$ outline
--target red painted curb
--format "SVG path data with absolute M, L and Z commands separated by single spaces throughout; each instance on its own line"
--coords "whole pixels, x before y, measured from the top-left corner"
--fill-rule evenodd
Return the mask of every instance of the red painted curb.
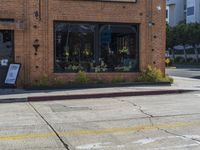
M 50 96 L 32 97 L 28 97 L 27 100 L 31 102 L 42 101 L 47 101 L 62 100 L 66 100 L 83 99 L 101 98 L 122 97 L 131 96 L 137 96 L 154 95 L 158 95 L 171 94 L 175 94 L 188 92 L 192 92 L 192 90 L 161 90 L 159 91 L 145 91 L 127 92 L 122 92 L 106 93 L 88 94 L 70 95 L 60 95 Z

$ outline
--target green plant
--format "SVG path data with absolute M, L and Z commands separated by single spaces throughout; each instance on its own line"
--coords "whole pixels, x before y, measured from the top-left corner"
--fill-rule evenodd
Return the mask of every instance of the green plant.
M 123 48 L 119 50 L 119 53 L 122 54 L 128 54 L 129 52 L 128 48 L 125 46 Z
M 100 65 L 96 66 L 95 68 L 95 72 L 103 72 L 107 71 L 107 66 L 104 62 L 102 59 Z
M 154 67 L 151 67 L 149 64 L 147 68 L 147 69 L 143 71 L 142 72 L 141 74 L 137 79 L 138 82 L 168 82 L 172 83 L 173 81 L 173 79 L 169 77 L 162 74 L 161 70 Z
M 75 81 L 76 83 L 85 84 L 89 82 L 89 78 L 88 77 L 84 71 L 79 71 L 77 77 L 76 75 Z
M 85 56 L 89 56 L 93 54 L 92 53 L 91 50 L 87 49 L 86 48 L 83 52 L 84 57 Z
M 174 81 L 175 80 L 167 75 L 165 75 L 165 76 L 162 80 L 162 82 L 168 82 L 173 83 Z
M 54 78 L 52 82 L 53 86 L 61 86 L 65 85 L 65 82 L 63 80 L 56 78 Z
M 116 83 L 122 83 L 126 81 L 123 76 L 116 76 L 118 77 L 114 77 L 111 82 L 115 84 Z
M 69 65 L 69 66 L 64 69 L 71 71 L 76 72 L 77 72 L 82 69 L 80 65 L 72 64 Z
M 47 75 L 45 74 L 42 76 L 37 80 L 33 83 L 33 86 L 40 87 L 46 87 L 50 85 L 49 83 L 49 79 Z

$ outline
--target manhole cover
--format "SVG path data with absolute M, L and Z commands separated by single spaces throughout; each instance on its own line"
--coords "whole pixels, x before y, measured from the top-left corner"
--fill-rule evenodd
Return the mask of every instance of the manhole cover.
M 66 112 L 73 111 L 88 110 L 92 110 L 88 107 L 84 107 L 72 106 L 67 106 L 59 104 L 54 104 L 56 105 L 50 105 L 51 110 L 54 112 Z

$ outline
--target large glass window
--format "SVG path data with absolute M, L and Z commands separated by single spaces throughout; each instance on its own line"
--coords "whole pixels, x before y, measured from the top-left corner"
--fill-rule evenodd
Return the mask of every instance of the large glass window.
M 100 34 L 101 40 L 100 44 L 101 46 L 101 50 L 100 61 L 107 66 L 105 71 L 109 71 L 114 72 L 112 71 L 127 72 L 137 70 L 138 61 L 137 40 L 137 32 L 135 27 L 130 25 L 102 25 L 100 28 Z
M 75 23 L 55 22 L 54 31 L 55 29 L 55 72 L 76 72 L 80 70 L 88 72 L 129 72 L 138 71 L 139 62 L 138 39 L 138 25 L 116 24 L 87 23 Z
M 55 28 L 56 31 L 55 36 L 56 37 L 55 44 L 56 48 L 55 59 L 55 71 L 58 72 L 76 72 L 80 70 L 90 71 L 90 63 L 91 63 L 93 59 L 94 49 L 94 35 L 95 27 L 94 25 L 84 24 L 78 24 L 60 23 L 56 23 Z
M 14 36 L 14 32 L 9 30 L 0 30 L 0 85 L 4 82 L 7 71 L 10 63 L 13 63 L 14 59 L 14 52 L 13 48 L 14 38 L 13 40 Z

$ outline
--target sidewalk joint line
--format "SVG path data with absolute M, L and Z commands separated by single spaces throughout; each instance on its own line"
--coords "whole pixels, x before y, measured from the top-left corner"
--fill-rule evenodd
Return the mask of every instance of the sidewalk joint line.
M 70 150 L 69 147 L 64 141 L 59 134 L 53 127 L 42 115 L 29 101 L 28 103 L 32 108 L 41 118 L 51 129 L 55 134 L 63 145 L 67 150 Z

